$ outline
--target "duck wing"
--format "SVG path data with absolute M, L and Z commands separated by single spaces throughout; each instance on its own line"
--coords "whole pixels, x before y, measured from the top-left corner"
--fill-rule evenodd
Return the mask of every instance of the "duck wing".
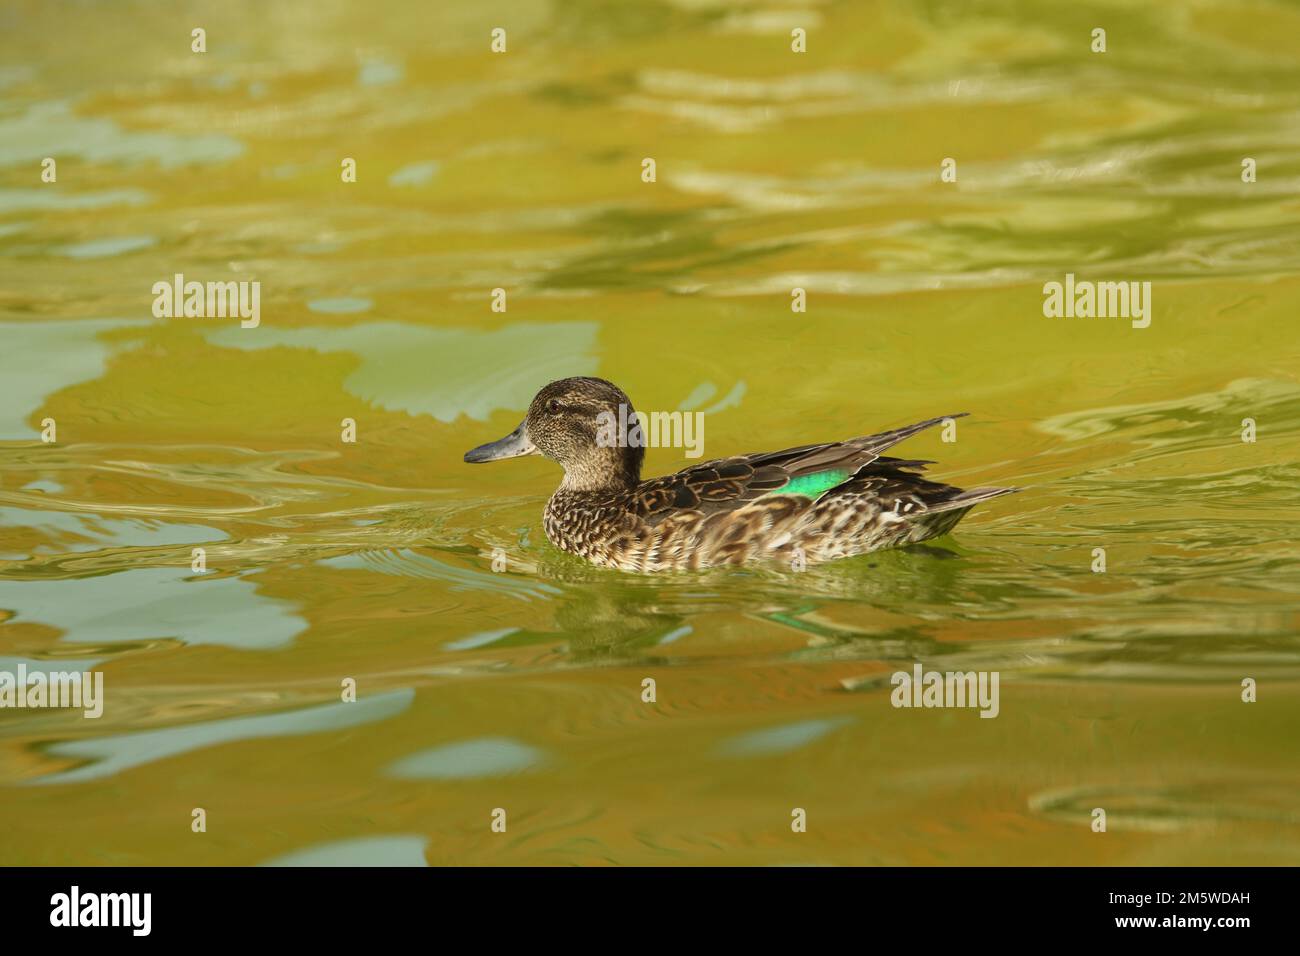
M 880 458 L 884 450 L 923 430 L 966 413 L 933 418 L 901 428 L 839 442 L 803 446 L 772 452 L 765 452 L 708 461 L 672 474 L 642 482 L 634 494 L 633 509 L 651 524 L 684 510 L 706 513 L 733 510 L 768 495 L 778 495 L 795 506 L 799 497 L 810 503 L 835 488 L 852 480 L 861 470 L 881 460 L 896 467 L 923 467 L 927 462 Z

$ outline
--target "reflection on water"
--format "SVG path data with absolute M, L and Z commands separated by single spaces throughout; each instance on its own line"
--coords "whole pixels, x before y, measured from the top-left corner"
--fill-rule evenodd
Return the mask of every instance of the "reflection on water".
M 173 132 L 165 130 L 128 130 L 111 117 L 82 115 L 70 102 L 62 100 L 36 100 L 25 103 L 19 98 L 0 120 L 0 166 L 12 166 L 24 163 L 39 164 L 47 155 L 65 159 L 79 159 L 89 164 L 105 165 L 154 163 L 164 169 L 184 166 L 226 163 L 240 156 L 245 148 L 236 137 L 222 133 Z M 21 97 L 25 84 L 21 84 L 15 93 Z
M 484 421 L 496 410 L 526 408 L 537 388 L 536 383 L 563 377 L 575 370 L 594 372 L 598 362 L 592 354 L 598 326 L 594 323 L 580 322 L 507 326 L 494 331 L 426 328 L 389 322 L 374 322 L 339 328 L 308 327 L 270 331 L 257 337 L 242 336 L 238 328 L 219 329 L 208 336 L 214 344 L 225 348 L 262 349 L 297 347 L 322 352 L 343 352 L 359 361 L 359 367 L 342 383 L 349 393 L 387 409 L 431 416 L 450 423 L 463 414 Z M 361 310 L 350 307 L 355 300 L 330 300 L 327 308 L 318 301 L 313 311 L 347 313 Z M 435 376 L 428 365 L 432 355 L 441 363 Z
M 497 738 L 486 738 L 439 747 L 411 755 L 390 766 L 389 771 L 395 777 L 410 779 L 463 779 L 517 773 L 528 769 L 542 762 L 546 758 L 537 749 L 509 739 Z
M 292 867 L 318 867 L 349 866 L 378 867 L 383 866 L 404 867 L 425 865 L 424 850 L 428 839 L 417 835 L 383 836 L 331 842 L 281 856 L 261 864 L 267 866 Z
M 141 568 L 113 574 L 81 578 L 56 578 L 48 580 L 0 579 L 0 603 L 12 611 L 16 621 L 35 621 L 61 631 L 63 640 L 84 643 L 130 641 L 159 637 L 175 638 L 190 644 L 214 643 L 249 648 L 273 648 L 285 645 L 304 629 L 304 623 L 288 602 L 258 596 L 255 583 L 231 576 L 195 584 L 189 568 Z
M 63 388 L 100 377 L 105 370 L 111 346 L 103 341 L 102 334 L 113 330 L 146 325 L 143 319 L 80 319 L 39 322 L 0 322 L 0 337 L 6 346 L 0 353 L 0 439 L 36 438 L 41 430 L 31 421 L 33 409 L 39 409 L 47 396 Z
M 104 717 L 50 709 L 0 710 L 0 816 L 20 822 L 0 845 L 0 862 L 290 865 L 589 864 L 1300 863 L 1294 746 L 1300 676 L 1300 342 L 1293 323 L 1300 296 L 1300 11 L 1284 3 L 969 9 L 941 4 L 687 2 L 512 4 L 258 4 L 241 0 L 207 10 L 210 52 L 200 58 L 166 6 L 23 10 L 0 43 L 0 670 L 104 672 Z M 1027 487 L 971 515 L 951 538 L 793 573 L 771 567 L 644 578 L 596 569 L 549 547 L 539 521 L 558 469 L 537 457 L 470 469 L 462 452 L 515 427 L 540 383 L 576 373 L 615 379 L 642 408 L 704 412 L 707 458 L 859 434 L 959 408 L 971 411 L 953 443 L 922 435 L 904 447 L 946 481 Z M 1067 274 L 1153 284 L 1153 324 L 1043 318 L 1041 286 Z M 915 666 L 1001 673 L 1000 714 L 890 707 L 892 673 Z M 262 323 L 151 316 L 152 284 L 180 272 L 200 281 L 261 281 Z M 213 840 L 185 842 L 192 807 L 206 808 Z M 650 473 L 683 467 L 681 450 L 650 449 Z M 487 53 L 489 30 L 509 28 L 510 53 Z M 789 53 L 791 27 L 809 30 L 809 53 Z M 508 811 L 509 840 L 488 829 L 495 808 Z M 1087 50 L 1096 24 L 1109 30 L 1105 56 Z M 1090 832 L 1096 806 L 1108 809 L 1108 835 Z M 808 832 L 790 832 L 791 808 L 807 810 Z M 943 158 L 957 160 L 957 182 L 938 181 Z M 793 287 L 808 292 L 807 313 L 789 310 Z M 57 182 L 39 180 L 43 158 L 57 158 Z M 342 158 L 357 160 L 356 183 L 341 182 Z
M 338 731 L 362 724 L 389 719 L 409 707 L 413 694 L 408 690 L 375 695 L 353 703 L 340 702 L 283 713 L 225 719 L 128 734 L 95 737 L 61 742 L 47 749 L 50 757 L 84 761 L 70 768 L 35 778 L 32 783 L 70 783 L 112 776 L 134 767 L 211 746 L 242 740 Z
M 780 753 L 793 750 L 811 744 L 837 728 L 851 721 L 847 718 L 836 720 L 817 720 L 800 722 L 766 730 L 747 733 L 724 743 L 721 749 L 723 754 L 733 756 Z

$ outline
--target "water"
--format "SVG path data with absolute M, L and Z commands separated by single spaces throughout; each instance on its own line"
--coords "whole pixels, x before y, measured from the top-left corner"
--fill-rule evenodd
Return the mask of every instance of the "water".
M 0 669 L 99 669 L 108 701 L 98 721 L 64 710 L 0 711 L 0 862 L 38 864 L 468 863 L 473 864 L 1297 864 L 1300 854 L 1296 733 L 1300 676 L 1300 339 L 1294 321 L 1300 298 L 1300 10 L 1289 4 L 1074 5 L 610 3 L 221 3 L 180 13 L 155 4 L 29 5 L 0 19 Z M 644 578 L 589 568 L 545 543 L 539 515 L 559 472 L 540 458 L 466 467 L 463 451 L 512 430 L 539 385 L 572 373 L 612 378 L 643 408 L 704 410 L 706 457 L 830 440 L 963 410 L 956 443 L 928 433 L 903 446 L 947 481 L 1027 487 L 979 509 L 948 539 L 799 572 L 773 568 Z M 1000 715 L 890 707 L 890 674 L 924 668 L 999 672 Z M 1078 277 L 1153 282 L 1153 322 L 1044 318 L 1042 283 Z M 262 282 L 261 321 L 152 317 L 152 284 L 186 278 Z M 648 474 L 684 467 L 681 450 L 653 449 Z M 808 54 L 789 52 L 791 27 L 808 29 Z M 494 26 L 508 28 L 508 53 L 487 51 Z M 1108 29 L 1108 53 L 1089 52 L 1092 27 Z M 190 53 L 192 27 L 206 27 L 208 53 Z M 43 157 L 57 158 L 57 184 L 38 180 Z M 957 183 L 938 182 L 942 158 L 957 159 Z M 792 287 L 808 290 L 808 312 L 790 312 Z M 489 310 L 491 289 L 507 289 L 508 312 Z M 340 182 L 342 158 L 357 159 L 357 183 Z M 1108 810 L 1108 833 L 1091 832 L 1093 808 Z M 1242 158 L 1258 161 L 1258 182 L 1241 182 Z M 642 158 L 657 160 L 657 183 L 640 181 Z M 43 418 L 57 422 L 57 444 L 39 441 Z M 191 571 L 192 548 L 206 549 L 207 574 Z M 356 420 L 357 443 L 340 442 L 342 419 Z M 1258 703 L 1240 701 L 1245 677 L 1257 681 Z

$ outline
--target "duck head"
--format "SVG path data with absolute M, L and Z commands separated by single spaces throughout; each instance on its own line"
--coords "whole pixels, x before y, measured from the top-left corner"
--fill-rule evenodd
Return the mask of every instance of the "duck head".
M 626 394 L 614 384 L 598 378 L 576 377 L 551 382 L 536 394 L 522 423 L 506 437 L 474 448 L 463 456 L 466 462 L 479 463 L 521 456 L 539 454 L 559 463 L 566 472 L 561 487 L 574 490 L 628 489 L 639 483 L 644 447 L 636 415 Z

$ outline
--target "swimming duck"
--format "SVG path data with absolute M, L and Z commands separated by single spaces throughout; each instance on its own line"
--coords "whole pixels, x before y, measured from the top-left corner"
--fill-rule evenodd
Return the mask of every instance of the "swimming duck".
M 975 504 L 1019 489 L 1009 488 L 962 489 L 928 480 L 915 473 L 931 462 L 881 457 L 881 452 L 916 433 L 959 415 L 938 417 L 866 437 L 707 461 L 666 476 L 641 480 L 644 445 L 629 398 L 616 385 L 598 378 L 576 377 L 551 382 L 536 394 L 522 423 L 506 437 L 468 451 L 463 459 L 471 464 L 540 453 L 562 465 L 566 474 L 544 509 L 544 531 L 554 546 L 601 566 L 637 572 L 696 569 L 774 559 L 797 567 L 933 538 L 950 530 Z M 627 432 L 610 441 L 607 427 L 610 421 L 628 423 Z

